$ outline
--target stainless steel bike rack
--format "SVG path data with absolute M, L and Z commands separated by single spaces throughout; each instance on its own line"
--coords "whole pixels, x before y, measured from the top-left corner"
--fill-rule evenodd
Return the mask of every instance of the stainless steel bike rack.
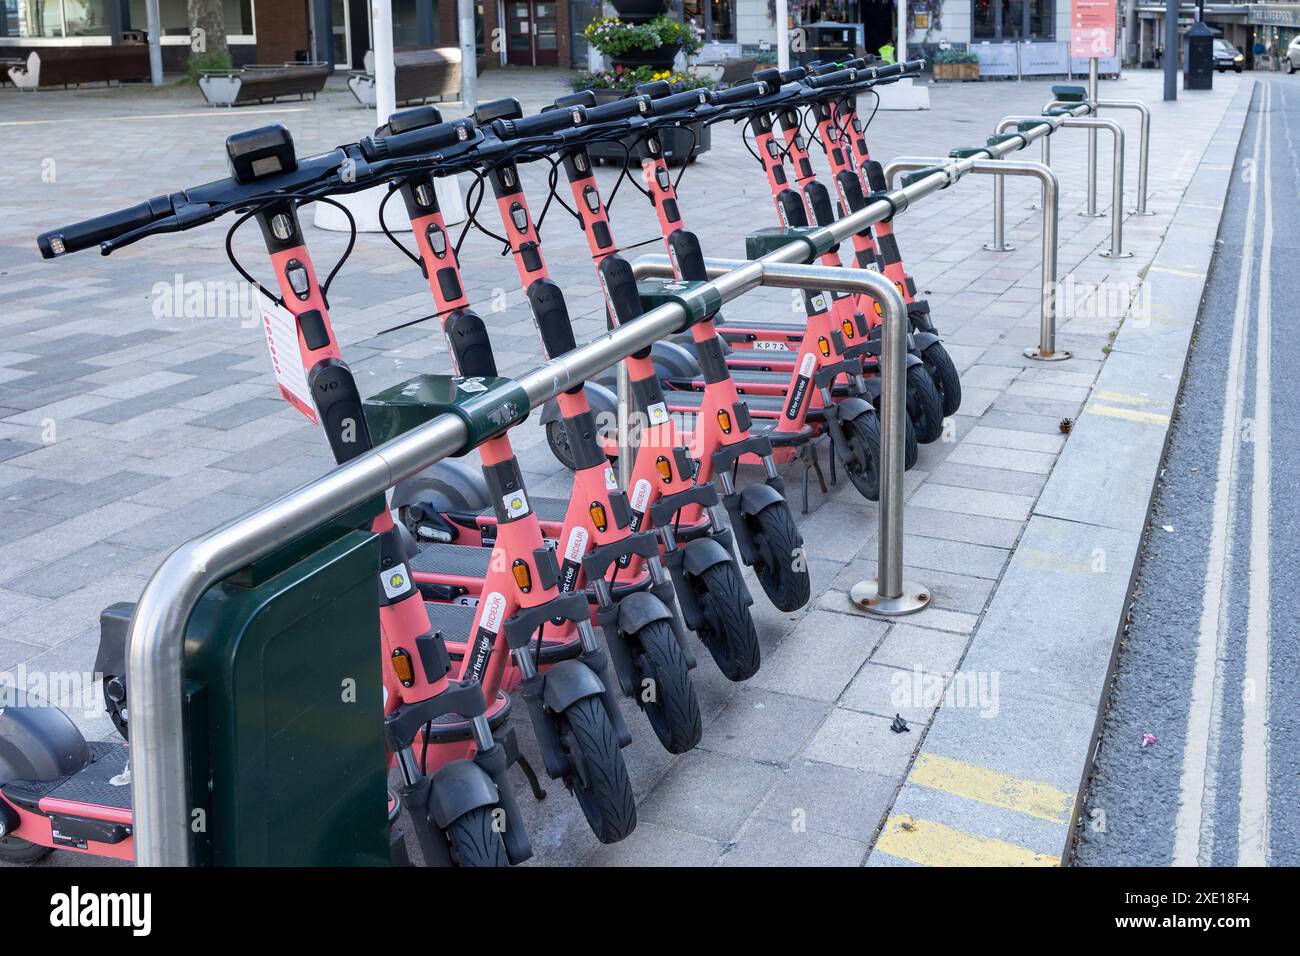
M 181 545 L 167 557 L 146 584 L 133 616 L 128 640 L 127 673 L 133 696 L 132 746 L 135 854 L 138 865 L 186 865 L 190 863 L 190 817 L 182 702 L 183 640 L 188 621 L 201 596 L 222 578 L 460 450 L 469 435 L 462 420 L 446 414 L 225 525 Z M 794 242 L 754 262 L 734 263 L 708 285 L 725 303 L 763 284 L 845 289 L 869 292 L 884 309 L 882 384 L 881 560 L 878 613 L 901 613 L 896 607 L 920 608 L 929 600 L 928 590 L 901 581 L 903 448 L 905 396 L 906 305 L 892 283 L 868 270 L 792 265 L 849 234 L 891 214 L 894 205 L 881 199 L 833 228 L 809 231 L 807 242 Z M 671 302 L 516 379 L 532 409 L 684 326 L 688 317 L 683 305 Z M 909 200 L 941 186 L 936 182 L 894 193 L 895 202 L 904 209 Z
M 1040 312 L 1040 344 L 1023 350 L 1027 357 L 1044 361 L 1061 361 L 1073 357 L 1069 351 L 1057 351 L 1055 345 L 1056 297 L 1058 279 L 1059 181 L 1053 170 L 1042 163 L 1025 161 L 985 160 L 975 158 L 971 172 L 996 176 L 994 246 L 1003 246 L 1004 230 L 1001 212 L 1003 207 L 1001 192 L 1004 176 L 1022 176 L 1036 178 L 1041 184 L 1042 210 L 1042 288 Z M 887 163 L 883 169 L 887 185 L 892 183 L 898 172 L 909 170 L 922 169 L 954 160 L 901 157 Z
M 1075 115 L 1098 115 L 1099 108 L 1136 110 L 1140 115 L 1140 129 L 1137 204 L 1130 212 L 1139 215 L 1150 216 L 1156 214 L 1147 209 L 1151 112 L 1142 101 L 1130 100 L 1097 100 L 1094 108 L 1091 104 L 1054 100 L 1044 106 L 1044 111 L 1057 108 L 1087 107 L 1084 111 Z M 1095 175 L 1090 178 L 1090 208 L 1095 211 Z M 1043 144 L 1045 163 L 1050 161 L 1049 139 L 1044 139 Z M 1090 163 L 1095 171 L 1095 154 L 1090 154 Z M 1090 137 L 1095 137 L 1095 133 L 1090 133 Z
M 1123 206 L 1124 130 L 1115 120 L 1061 115 L 1056 116 L 1048 115 L 1033 116 L 1027 115 L 1005 116 L 994 129 L 1000 134 L 1023 123 L 1032 122 L 1051 125 L 1053 131 L 1062 127 L 1096 130 L 1103 129 L 1110 131 L 1114 139 L 1112 174 L 1111 248 L 1099 254 L 1111 258 L 1126 258 L 1133 254 L 1123 252 L 1122 242 Z M 995 195 L 995 203 L 1002 199 L 1001 195 Z M 1078 104 L 1083 108 L 1088 104 Z
M 862 609 L 879 616 L 898 616 L 922 610 L 930 601 L 929 589 L 902 578 L 903 493 L 906 386 L 907 326 L 906 305 L 892 282 L 880 273 L 865 269 L 771 263 L 763 259 L 760 286 L 849 292 L 868 295 L 884 308 L 881 361 L 882 399 L 878 577 L 856 583 L 849 594 L 852 601 Z M 633 265 L 638 276 L 674 276 L 673 262 L 664 254 L 641 256 Z M 704 263 L 710 279 L 718 279 L 751 264 L 747 261 L 707 258 Z M 620 419 L 625 416 L 626 390 L 619 394 Z M 620 435 L 620 458 L 633 454 Z
M 183 639 L 188 621 L 201 596 L 220 579 L 461 449 L 468 437 L 464 422 L 448 414 L 415 429 L 244 516 L 181 545 L 166 558 L 146 584 L 133 615 L 128 641 L 127 672 L 132 694 L 132 753 L 133 833 L 138 865 L 187 865 L 190 861 L 191 814 L 183 728 Z M 759 259 L 736 267 L 709 283 L 725 303 L 760 284 L 766 274 L 771 282 L 810 283 L 828 288 L 862 281 L 853 270 L 807 267 L 777 275 L 764 266 L 807 262 L 859 230 L 903 213 L 912 202 L 948 186 L 975 167 L 973 160 L 958 160 L 870 201 L 866 206 L 831 225 L 804 231 L 802 242 L 792 242 Z M 687 317 L 681 304 L 669 303 L 518 378 L 532 409 L 680 328 Z M 903 375 L 889 372 L 892 361 L 882 363 L 884 449 L 889 456 L 882 473 L 882 563 L 876 594 L 902 597 L 902 457 L 901 445 L 905 387 Z M 904 300 L 892 285 L 880 287 L 877 299 L 885 313 L 883 353 L 903 355 L 907 323 Z M 1050 117 L 1034 117 L 1046 121 L 986 149 L 996 159 L 1055 130 Z M 889 545 L 883 529 L 888 520 L 897 545 Z M 918 589 L 911 600 L 928 600 L 929 592 Z M 870 592 L 872 581 L 857 586 Z

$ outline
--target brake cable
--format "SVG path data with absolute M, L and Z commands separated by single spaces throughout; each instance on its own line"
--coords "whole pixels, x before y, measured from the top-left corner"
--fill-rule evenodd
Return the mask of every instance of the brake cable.
M 425 264 L 420 257 L 412 253 L 392 232 L 386 224 L 384 213 L 386 205 L 395 193 L 399 190 L 400 186 L 394 183 L 390 183 L 388 191 L 380 202 L 378 214 L 379 223 L 384 234 L 401 252 L 420 267 L 422 272 L 426 271 Z
M 341 210 L 349 224 L 349 238 L 346 247 L 320 287 L 322 298 L 328 308 L 328 291 L 334 279 L 354 250 L 357 234 L 357 226 L 352 213 L 341 203 L 329 197 L 294 192 L 272 194 L 252 200 L 254 207 L 240 217 L 228 230 L 225 242 L 225 249 L 228 260 L 244 280 L 252 285 L 277 304 L 283 307 L 285 303 L 282 297 L 272 293 L 247 271 L 238 260 L 233 251 L 233 236 L 238 229 L 267 205 L 286 200 L 296 201 L 295 210 L 313 202 L 322 202 Z

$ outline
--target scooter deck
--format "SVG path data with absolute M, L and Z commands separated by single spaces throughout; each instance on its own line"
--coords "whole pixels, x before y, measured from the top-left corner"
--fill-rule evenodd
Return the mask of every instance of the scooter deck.
M 409 561 L 411 571 L 460 577 L 483 578 L 489 570 L 491 549 L 477 546 L 434 543 L 422 544 L 420 552 Z
M 785 395 L 745 394 L 744 401 L 753 416 L 751 431 L 761 432 L 775 427 L 777 421 L 783 417 L 787 401 Z M 672 412 L 696 412 L 704 404 L 705 392 L 690 390 L 670 390 L 665 392 L 665 401 Z M 818 407 L 812 407 L 807 410 L 805 417 L 807 421 L 816 423 L 824 420 L 824 411 Z
M 125 745 L 109 742 L 88 742 L 92 760 L 74 774 L 49 781 L 12 781 L 0 787 L 6 798 L 20 808 L 37 813 L 44 813 L 39 805 L 44 799 L 55 799 L 89 807 L 102 807 L 120 810 L 130 810 L 132 806 L 130 779 L 117 783 L 111 782 L 122 775 L 127 766 L 128 750 Z
M 757 334 L 770 334 L 777 333 L 797 336 L 801 337 L 807 327 L 806 323 L 753 321 L 745 324 L 727 322 L 717 324 L 717 332 L 730 340 L 741 341 L 747 341 L 749 332 Z

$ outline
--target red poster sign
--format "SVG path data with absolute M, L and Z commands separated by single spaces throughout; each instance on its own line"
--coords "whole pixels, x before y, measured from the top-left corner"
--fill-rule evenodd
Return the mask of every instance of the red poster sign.
M 1117 0 L 1072 0 L 1071 55 L 1077 58 L 1105 58 L 1115 55 L 1116 41 Z

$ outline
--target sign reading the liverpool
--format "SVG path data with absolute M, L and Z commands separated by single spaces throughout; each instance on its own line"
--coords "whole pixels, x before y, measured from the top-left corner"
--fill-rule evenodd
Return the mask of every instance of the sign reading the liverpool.
M 1078 58 L 1102 58 L 1114 56 L 1116 43 L 1117 0 L 1073 0 L 1071 31 L 1071 56 Z

